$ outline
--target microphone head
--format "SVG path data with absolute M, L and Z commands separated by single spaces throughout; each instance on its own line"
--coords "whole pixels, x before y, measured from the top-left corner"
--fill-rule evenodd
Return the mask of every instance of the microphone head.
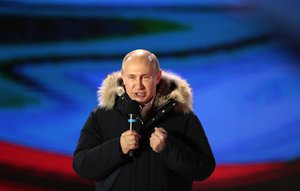
M 135 100 L 130 100 L 128 104 L 127 105 L 127 113 L 130 114 L 138 115 L 140 110 L 140 108 L 139 103 Z

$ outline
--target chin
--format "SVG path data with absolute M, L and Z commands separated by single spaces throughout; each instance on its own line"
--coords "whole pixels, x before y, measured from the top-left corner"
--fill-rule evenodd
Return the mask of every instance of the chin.
M 148 102 L 146 98 L 135 98 L 135 100 L 141 104 L 144 104 Z
M 140 103 L 142 103 L 146 102 L 146 99 L 135 98 L 137 99 L 134 99 Z

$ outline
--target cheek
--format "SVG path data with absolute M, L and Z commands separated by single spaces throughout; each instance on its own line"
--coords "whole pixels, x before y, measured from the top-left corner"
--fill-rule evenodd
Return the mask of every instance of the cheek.
M 127 89 L 131 89 L 133 85 L 133 82 L 129 81 L 124 81 L 125 88 Z
M 124 85 L 127 93 L 128 91 L 128 94 L 131 89 L 131 86 L 129 82 L 128 81 L 124 81 Z
M 148 90 L 148 93 L 153 92 L 155 91 L 156 87 L 156 85 L 152 83 L 148 84 L 147 84 L 146 88 L 147 87 L 146 89 Z

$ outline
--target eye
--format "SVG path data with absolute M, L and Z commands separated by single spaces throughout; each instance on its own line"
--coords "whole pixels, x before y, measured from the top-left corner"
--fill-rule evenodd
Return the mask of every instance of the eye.
M 151 78 L 150 76 L 146 75 L 142 77 L 144 78 L 143 79 L 147 80 Z
M 129 74 L 128 79 L 133 80 L 135 79 L 135 76 L 134 75 L 130 75 Z

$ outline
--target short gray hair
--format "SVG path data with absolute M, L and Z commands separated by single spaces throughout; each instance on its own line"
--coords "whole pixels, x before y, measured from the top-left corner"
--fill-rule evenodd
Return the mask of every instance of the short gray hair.
M 147 50 L 141 49 L 138 49 L 134 50 L 128 53 L 123 59 L 122 65 L 122 69 L 123 69 L 125 62 L 130 58 L 134 56 L 144 57 L 148 57 L 148 59 L 152 65 L 153 65 L 156 70 L 160 70 L 160 65 L 158 60 L 155 54 Z

